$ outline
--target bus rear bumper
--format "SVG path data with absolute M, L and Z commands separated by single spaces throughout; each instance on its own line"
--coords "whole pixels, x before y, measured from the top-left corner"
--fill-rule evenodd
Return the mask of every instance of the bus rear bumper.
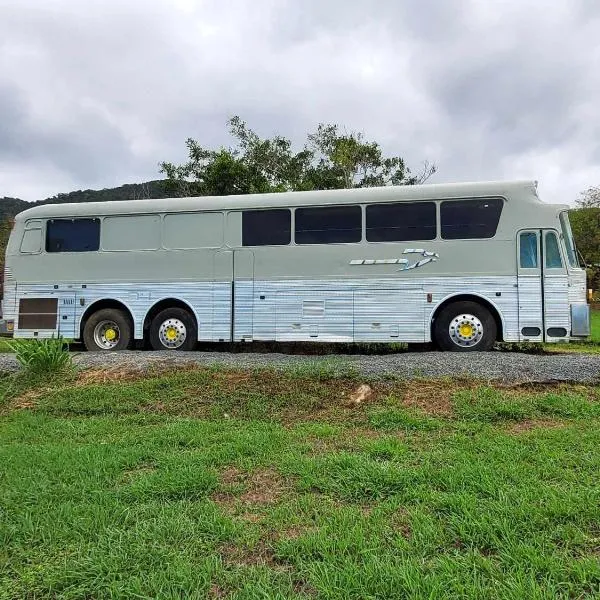
M 590 311 L 588 303 L 581 303 L 579 304 L 571 304 L 571 337 L 577 338 L 584 337 L 588 337 L 590 334 Z
M 14 321 L 10 320 L 0 319 L 0 336 L 5 337 L 12 337 L 14 333 Z

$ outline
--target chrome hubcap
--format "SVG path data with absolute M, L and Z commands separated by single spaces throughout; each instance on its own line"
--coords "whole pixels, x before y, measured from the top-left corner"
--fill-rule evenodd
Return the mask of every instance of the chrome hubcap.
M 173 318 L 165 320 L 160 326 L 159 331 L 159 340 L 164 347 L 170 349 L 177 349 L 185 342 L 187 335 L 187 331 L 185 325 L 181 320 Z
M 120 340 L 120 328 L 116 322 L 108 320 L 103 320 L 96 325 L 93 335 L 94 341 L 99 348 L 109 350 L 114 349 L 118 344 Z
M 462 347 L 472 347 L 479 343 L 483 337 L 484 331 L 481 321 L 475 316 L 471 314 L 459 314 L 451 322 L 449 328 L 449 333 L 450 337 L 455 344 Z

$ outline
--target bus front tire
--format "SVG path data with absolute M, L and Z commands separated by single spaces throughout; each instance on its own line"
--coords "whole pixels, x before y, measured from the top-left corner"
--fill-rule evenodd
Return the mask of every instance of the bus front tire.
M 435 319 L 433 327 L 433 334 L 434 340 L 440 349 L 446 351 L 466 352 L 475 351 L 486 351 L 491 349 L 497 337 L 497 327 L 496 322 L 489 310 L 477 302 L 469 301 L 459 301 L 444 307 Z
M 128 348 L 132 339 L 132 326 L 129 317 L 122 311 L 118 309 L 109 308 L 102 309 L 92 314 L 86 321 L 83 332 L 83 341 L 85 346 L 88 351 L 111 351 L 124 350 Z
M 174 307 L 163 310 L 155 316 L 151 322 L 149 336 L 151 347 L 155 350 L 193 350 L 197 341 L 197 328 L 194 317 L 186 310 L 178 307 Z

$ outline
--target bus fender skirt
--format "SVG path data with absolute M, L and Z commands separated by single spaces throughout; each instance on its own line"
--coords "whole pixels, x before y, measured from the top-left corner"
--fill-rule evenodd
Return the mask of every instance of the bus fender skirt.
M 463 300 L 462 299 L 472 298 L 475 302 L 478 298 L 482 300 L 487 304 L 488 304 L 496 311 L 502 327 L 502 332 L 497 333 L 504 333 L 506 330 L 506 325 L 503 313 L 499 308 L 496 303 L 489 298 L 481 294 L 474 292 L 470 292 L 466 293 L 462 292 L 454 292 L 446 296 L 439 301 L 432 310 L 429 321 L 429 333 L 434 322 L 434 317 L 439 310 L 441 306 L 456 298 L 458 302 Z

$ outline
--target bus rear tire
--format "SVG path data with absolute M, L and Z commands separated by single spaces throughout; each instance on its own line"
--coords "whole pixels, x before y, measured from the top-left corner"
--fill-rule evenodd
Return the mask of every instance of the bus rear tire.
M 442 309 L 435 319 L 433 327 L 433 334 L 434 340 L 440 349 L 446 351 L 466 352 L 477 351 L 487 351 L 491 349 L 497 337 L 497 327 L 495 319 L 488 309 L 476 302 L 470 301 L 461 301 L 450 304 Z
M 112 308 L 102 309 L 92 314 L 86 321 L 83 332 L 83 341 L 85 346 L 88 351 L 114 351 L 127 349 L 130 345 L 132 338 L 132 325 L 128 315 L 121 310 Z
M 193 350 L 197 341 L 197 328 L 194 317 L 186 310 L 178 307 L 173 307 L 161 311 L 151 322 L 149 336 L 151 346 L 155 350 Z

